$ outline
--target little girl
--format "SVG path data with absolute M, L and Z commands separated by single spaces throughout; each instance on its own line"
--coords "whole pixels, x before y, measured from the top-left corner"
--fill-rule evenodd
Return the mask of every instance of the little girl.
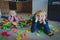
M 13 10 L 12 9 L 9 13 L 8 21 L 9 20 L 11 22 L 18 21 L 20 19 L 16 16 L 16 12 Z
M 48 21 L 46 20 L 46 16 L 47 16 L 45 12 L 40 10 L 39 11 L 38 10 L 32 18 L 33 22 L 32 23 L 31 32 L 35 32 L 38 26 L 39 27 L 44 27 L 44 29 L 43 29 L 46 34 L 50 36 L 54 35 L 53 34 L 50 30 L 49 26 L 48 25 Z

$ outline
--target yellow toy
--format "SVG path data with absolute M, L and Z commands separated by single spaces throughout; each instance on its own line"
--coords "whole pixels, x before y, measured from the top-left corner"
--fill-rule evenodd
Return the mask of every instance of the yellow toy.
M 2 23 L 7 24 L 9 23 L 9 21 L 5 19 L 3 19 Z
M 49 24 L 49 27 L 52 28 L 54 26 L 51 24 Z
M 21 32 L 17 32 L 18 35 L 21 35 L 23 33 Z
M 17 36 L 16 39 L 17 40 L 21 40 L 21 37 Z
M 17 25 L 18 23 L 18 21 L 14 22 L 12 22 L 13 25 Z
M 55 32 L 59 32 L 60 31 L 56 28 L 51 29 Z
M 27 34 L 29 32 L 31 32 L 30 29 L 26 29 Z
M 36 36 L 40 36 L 40 34 L 38 33 L 36 33 Z

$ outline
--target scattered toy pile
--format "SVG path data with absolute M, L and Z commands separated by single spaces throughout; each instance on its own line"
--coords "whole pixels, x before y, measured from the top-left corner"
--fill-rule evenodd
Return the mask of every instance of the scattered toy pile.
M 11 23 L 7 20 L 3 20 L 1 24 L 0 22 L 0 28 L 4 30 L 6 30 L 1 33 L 1 34 L 3 37 L 0 38 L 0 40 L 6 40 L 6 38 L 3 36 L 8 36 L 7 37 L 11 35 L 7 32 L 11 32 L 11 31 L 17 34 L 18 36 L 17 35 L 16 40 L 21 40 L 23 38 L 28 38 L 28 34 L 26 34 L 31 32 L 30 28 L 31 26 L 32 20 L 29 21 L 25 20 L 17 22 L 13 22 Z M 56 28 L 54 28 L 52 24 L 49 24 L 50 28 L 54 31 L 52 32 L 57 32 L 60 31 Z M 36 34 L 35 35 L 39 37 L 41 35 L 39 34 L 43 34 L 45 33 L 41 30 L 38 30 Z M 19 18 L 22 18 L 22 16 L 19 16 Z M 25 31 L 26 33 L 23 32 Z M 30 19 L 30 16 L 29 17 Z M 25 28 L 26 28 L 27 29 L 25 29 Z

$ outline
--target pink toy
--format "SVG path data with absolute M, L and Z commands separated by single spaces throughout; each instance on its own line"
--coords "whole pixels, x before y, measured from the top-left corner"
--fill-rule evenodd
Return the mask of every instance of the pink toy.
M 9 13 L 9 18 L 7 19 L 11 22 L 20 20 L 19 19 L 16 15 L 16 12 L 13 10 L 12 9 Z

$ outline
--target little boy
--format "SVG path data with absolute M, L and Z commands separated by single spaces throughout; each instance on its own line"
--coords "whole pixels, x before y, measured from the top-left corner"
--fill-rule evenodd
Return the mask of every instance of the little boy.
M 52 36 L 53 34 L 50 30 L 49 26 L 48 25 L 48 21 L 46 20 L 46 16 L 47 16 L 45 12 L 40 10 L 39 11 L 38 10 L 32 18 L 33 22 L 32 21 L 31 32 L 35 32 L 37 28 L 38 27 L 44 27 L 44 29 L 43 29 L 45 33 L 49 36 Z M 40 26 L 38 26 L 38 25 L 39 25 Z

